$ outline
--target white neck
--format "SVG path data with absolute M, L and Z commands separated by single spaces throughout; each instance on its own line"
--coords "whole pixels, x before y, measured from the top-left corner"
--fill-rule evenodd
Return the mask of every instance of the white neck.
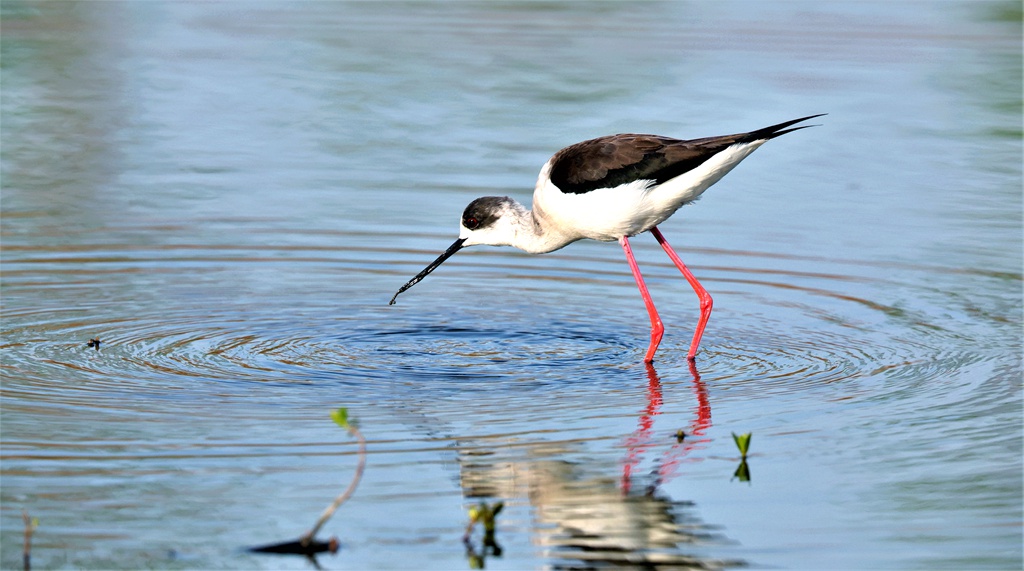
M 517 201 L 509 200 L 500 213 L 499 219 L 490 226 L 473 231 L 469 231 L 464 228 L 461 237 L 466 239 L 464 246 L 481 245 L 512 246 L 532 254 L 547 253 L 561 248 L 583 237 L 568 235 L 547 224 L 543 211 L 536 208 L 533 212 Z

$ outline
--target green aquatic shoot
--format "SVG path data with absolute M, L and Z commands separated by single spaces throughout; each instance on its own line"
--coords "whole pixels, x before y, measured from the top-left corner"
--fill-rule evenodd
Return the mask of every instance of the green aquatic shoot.
M 344 429 L 348 430 L 350 427 L 348 416 L 347 408 L 342 407 L 335 410 L 331 411 L 330 415 L 334 422 Z
M 496 517 L 502 510 L 504 506 L 503 502 L 499 501 L 490 507 L 486 502 L 481 502 L 475 506 L 470 507 L 468 511 L 470 518 L 470 522 L 467 531 L 467 536 L 471 531 L 474 525 L 479 522 L 483 525 L 485 533 L 493 535 L 495 528 L 495 521 Z
M 470 519 L 463 537 L 463 542 L 466 547 L 470 569 L 483 569 L 485 565 L 485 560 L 488 555 L 500 557 L 502 553 L 502 549 L 495 539 L 496 529 L 496 517 L 502 510 L 504 506 L 503 502 L 496 502 L 493 506 L 482 501 L 468 509 Z M 481 524 L 484 530 L 481 552 L 477 552 L 472 544 L 471 537 L 472 532 L 477 523 Z
M 734 433 L 732 433 L 735 442 L 741 454 L 741 457 L 745 460 L 748 452 L 750 441 L 752 433 L 746 433 L 741 435 L 737 435 Z
M 337 497 L 325 510 L 321 516 L 310 530 L 300 538 L 302 545 L 307 546 L 311 544 L 317 532 L 344 502 L 351 497 L 360 481 L 366 465 L 366 440 L 358 428 L 353 418 L 350 421 L 347 408 L 342 407 L 330 412 L 331 419 L 341 427 L 347 430 L 349 434 L 358 440 L 358 463 L 353 478 L 345 491 Z

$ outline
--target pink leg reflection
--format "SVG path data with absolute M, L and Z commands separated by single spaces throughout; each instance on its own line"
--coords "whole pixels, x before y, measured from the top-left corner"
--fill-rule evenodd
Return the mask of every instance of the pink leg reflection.
M 669 481 L 674 478 L 683 458 L 693 450 L 703 449 L 710 439 L 706 437 L 706 432 L 711 426 L 711 409 L 706 388 L 702 381 L 694 361 L 688 361 L 691 375 L 693 389 L 697 402 L 695 419 L 682 431 L 686 434 L 682 441 L 677 441 L 660 459 L 655 487 Z M 657 443 L 652 441 L 654 417 L 660 414 L 663 398 L 660 379 L 652 365 L 647 363 L 648 388 L 647 395 L 648 403 L 638 421 L 638 429 L 626 440 L 627 454 L 623 465 L 622 488 L 623 495 L 628 494 L 631 488 L 633 472 L 639 464 L 644 453 Z

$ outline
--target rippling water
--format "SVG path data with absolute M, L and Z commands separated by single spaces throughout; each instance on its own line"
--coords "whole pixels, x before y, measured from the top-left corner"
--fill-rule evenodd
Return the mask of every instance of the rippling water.
M 310 568 L 304 560 L 250 555 L 243 548 L 297 538 L 351 478 L 357 446 L 327 415 L 346 405 L 368 439 L 369 463 L 361 486 L 323 531 L 341 537 L 341 553 L 319 559 L 328 568 L 464 568 L 598 568 L 610 566 L 872 568 L 1019 568 L 1021 564 L 1021 271 L 1020 12 L 1016 3 L 742 4 L 4 3 L 2 41 L 2 557 L 3 569 L 21 566 L 22 509 L 39 519 L 31 553 L 36 568 Z M 390 295 L 452 241 L 462 207 L 478 195 L 507 194 L 527 200 L 539 167 L 559 146 L 620 130 L 695 137 L 750 129 L 816 112 L 830 112 L 817 127 L 773 141 L 661 228 L 715 298 L 715 309 L 694 368 L 685 361 L 698 301 L 651 237 L 637 236 L 633 246 L 668 329 L 653 368 L 641 364 L 650 326 L 619 246 L 580 242 L 543 257 L 487 247 L 462 252 L 390 307 Z M 484 546 L 479 529 L 463 544 L 469 506 L 504 502 L 495 533 L 501 555 Z M 731 433 L 753 433 L 745 481 Z

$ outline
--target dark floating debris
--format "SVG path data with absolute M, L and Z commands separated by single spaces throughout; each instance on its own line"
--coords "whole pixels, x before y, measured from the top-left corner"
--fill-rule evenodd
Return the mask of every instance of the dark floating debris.
M 94 349 L 99 350 L 101 342 L 99 338 L 92 338 L 88 341 L 87 346 L 91 348 L 96 348 Z
M 686 436 L 685 432 L 681 429 L 680 429 L 676 432 L 675 436 L 678 443 L 682 443 L 684 440 Z
M 304 543 L 301 539 L 293 541 L 248 548 L 249 552 L 265 553 L 309 555 L 326 552 L 334 554 L 338 551 L 340 544 L 337 538 L 332 536 L 327 542 L 315 540 Z

